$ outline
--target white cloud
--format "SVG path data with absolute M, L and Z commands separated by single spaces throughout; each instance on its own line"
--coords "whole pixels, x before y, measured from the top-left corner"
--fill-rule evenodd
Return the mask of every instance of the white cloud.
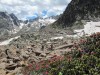
M 66 7 L 67 5 L 71 0 L 0 0 L 0 11 L 6 11 L 10 13 L 14 13 L 19 19 L 24 19 L 31 16 L 36 16 L 36 12 L 39 16 L 40 15 L 42 14 L 42 11 L 47 10 L 47 12 L 46 16 L 56 15 L 62 13 Z

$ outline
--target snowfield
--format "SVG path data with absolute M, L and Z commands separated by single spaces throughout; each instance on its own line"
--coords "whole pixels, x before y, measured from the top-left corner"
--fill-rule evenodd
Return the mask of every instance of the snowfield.
M 21 36 L 16 36 L 18 37 L 11 38 L 2 42 L 0 42 L 0 45 L 8 45 L 11 41 L 20 37 Z
M 83 36 L 85 34 L 90 35 L 97 32 L 100 32 L 100 22 L 94 22 L 90 21 L 92 22 L 88 22 L 86 23 L 88 24 L 84 25 L 84 29 L 74 30 L 75 33 L 80 34 L 80 36 Z

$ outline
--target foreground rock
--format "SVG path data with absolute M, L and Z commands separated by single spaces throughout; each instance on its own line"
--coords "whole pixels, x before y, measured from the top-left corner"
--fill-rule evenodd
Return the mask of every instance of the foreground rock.
M 0 70 L 1 75 L 22 75 L 21 72 L 21 71 L 25 66 L 29 66 L 27 65 L 34 62 L 40 62 L 38 61 L 46 60 L 51 58 L 55 55 L 59 55 L 58 56 L 63 54 L 69 51 L 70 51 L 70 49 L 73 45 L 73 43 L 69 43 L 72 41 L 68 41 L 68 44 L 65 39 L 64 41 L 64 38 L 58 39 L 60 38 L 56 38 L 56 41 L 55 39 L 53 40 L 49 40 L 51 41 L 46 40 L 41 43 L 40 42 L 36 43 L 29 43 L 24 44 L 24 46 L 20 44 L 12 44 L 4 46 L 0 46 L 0 68 L 1 72 Z M 27 41 L 29 42 L 29 40 Z

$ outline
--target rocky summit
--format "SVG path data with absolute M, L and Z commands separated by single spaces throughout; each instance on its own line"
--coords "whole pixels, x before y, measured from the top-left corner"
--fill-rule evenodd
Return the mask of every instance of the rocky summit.
M 79 22 L 83 20 L 87 20 L 90 21 L 88 20 L 96 21 L 100 21 L 100 0 L 72 0 L 71 3 L 70 2 L 63 14 L 53 25 L 59 27 L 64 27 L 62 28 L 66 27 L 70 27 L 75 25 L 77 24 L 75 24 L 77 20 Z

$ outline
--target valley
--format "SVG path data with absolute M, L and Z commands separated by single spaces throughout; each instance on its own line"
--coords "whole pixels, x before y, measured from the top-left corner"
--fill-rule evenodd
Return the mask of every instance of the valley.
M 14 13 L 9 13 L 5 11 L 0 11 L 0 75 L 86 75 L 99 75 L 100 62 L 99 60 L 100 46 L 99 47 L 100 41 L 100 1 L 96 0 L 72 0 L 67 6 L 64 12 L 58 15 L 48 16 L 47 15 L 43 16 L 39 15 L 42 14 L 39 12 L 40 14 L 35 13 L 35 17 L 33 20 L 33 16 L 29 16 L 29 19 L 21 20 L 19 20 L 16 16 Z M 44 13 L 48 14 L 45 10 Z M 51 11 L 50 9 L 51 13 L 52 15 L 52 9 Z M 89 62 L 88 64 L 88 60 L 89 58 Z M 54 7 L 53 10 L 55 9 Z

